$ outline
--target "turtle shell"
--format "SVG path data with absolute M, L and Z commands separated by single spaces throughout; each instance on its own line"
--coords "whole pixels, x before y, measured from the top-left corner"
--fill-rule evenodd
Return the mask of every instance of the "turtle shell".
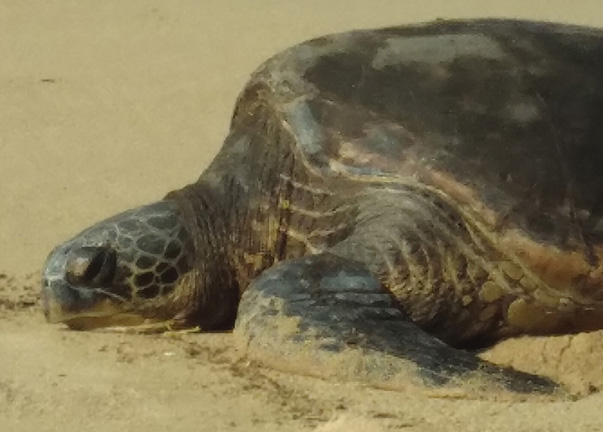
M 417 26 L 343 33 L 312 40 L 277 55 L 258 69 L 241 95 L 235 112 L 233 128 L 247 103 L 268 97 L 286 129 L 292 134 L 308 167 L 326 177 L 344 177 L 384 183 L 411 178 L 432 186 L 451 197 L 494 233 L 500 248 L 518 257 L 552 287 L 572 291 L 573 297 L 592 300 L 603 281 L 599 264 L 603 251 L 603 31 L 581 27 L 519 21 L 486 20 L 466 22 L 438 22 Z

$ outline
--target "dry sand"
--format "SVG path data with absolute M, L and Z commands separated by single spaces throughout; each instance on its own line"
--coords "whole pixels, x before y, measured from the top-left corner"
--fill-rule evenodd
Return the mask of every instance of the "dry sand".
M 369 431 L 392 430 L 427 431 L 603 431 L 603 399 L 602 332 L 551 338 L 526 338 L 503 343 L 484 354 L 493 360 L 557 378 L 575 390 L 593 393 L 576 401 L 538 402 L 495 402 L 419 396 L 411 392 L 388 392 L 273 372 L 247 364 L 231 345 L 230 334 L 190 335 L 174 337 L 72 332 L 44 323 L 37 302 L 39 270 L 52 246 L 93 222 L 126 208 L 154 200 L 171 190 L 195 179 L 217 150 L 225 134 L 233 102 L 249 73 L 264 59 L 288 45 L 324 33 L 429 20 L 441 17 L 521 17 L 603 26 L 603 12 L 599 0 L 530 2 L 510 0 L 494 5 L 481 1 L 228 1 L 165 1 L 0 0 L 0 431 L 219 431 L 223 430 L 292 431 Z

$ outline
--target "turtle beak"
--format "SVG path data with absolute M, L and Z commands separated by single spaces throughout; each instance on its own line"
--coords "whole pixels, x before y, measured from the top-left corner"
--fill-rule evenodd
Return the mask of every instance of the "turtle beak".
M 46 320 L 50 323 L 57 323 L 62 321 L 63 313 L 63 309 L 60 305 L 60 303 L 55 296 L 53 290 L 50 285 L 48 280 L 46 277 L 42 277 L 42 286 L 41 297 L 42 307 Z
M 89 315 L 97 316 L 106 314 L 114 311 L 107 310 L 108 299 L 101 299 L 99 295 L 95 290 L 83 289 L 73 286 L 58 278 L 42 277 L 42 290 L 41 297 L 44 314 L 48 322 L 53 323 L 64 322 L 76 316 Z
M 70 323 L 76 318 L 93 317 L 105 317 L 116 314 L 118 306 L 114 300 L 105 294 L 104 290 L 99 287 L 92 287 L 77 283 L 70 279 L 70 272 L 75 275 L 73 279 L 85 270 L 92 259 L 87 254 L 83 256 L 88 260 L 74 259 L 69 251 L 73 249 L 78 251 L 85 248 L 79 247 L 75 248 L 68 243 L 51 251 L 42 274 L 41 298 L 43 311 L 48 322 L 53 323 L 63 322 L 72 327 Z M 102 275 L 104 265 L 96 266 L 100 268 L 93 276 Z M 78 268 L 72 269 L 78 263 L 84 270 Z M 101 258 L 108 254 L 95 253 Z M 91 279 L 94 283 L 97 279 Z M 81 270 L 78 274 L 77 270 Z
M 140 315 L 124 312 L 111 298 L 106 296 L 103 291 L 77 287 L 69 284 L 60 279 L 43 277 L 41 298 L 44 315 L 49 323 L 65 323 L 70 329 L 79 330 L 90 330 L 98 328 L 121 326 L 136 326 L 144 323 L 145 319 Z

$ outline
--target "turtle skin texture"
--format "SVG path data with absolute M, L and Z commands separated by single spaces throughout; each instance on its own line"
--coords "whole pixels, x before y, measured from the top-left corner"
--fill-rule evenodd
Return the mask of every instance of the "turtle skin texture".
M 515 392 L 556 392 L 557 386 L 548 379 L 488 364 L 470 350 L 516 335 L 578 332 L 603 328 L 603 140 L 603 32 L 597 29 L 548 23 L 504 20 L 440 21 L 418 25 L 342 33 L 311 40 L 279 53 L 259 67 L 239 96 L 228 135 L 219 154 L 196 182 L 168 194 L 163 200 L 101 221 L 55 249 L 49 256 L 43 275 L 42 299 L 47 319 L 78 329 L 122 325 L 155 325 L 166 328 L 200 326 L 203 330 L 234 329 L 234 337 L 249 358 L 275 368 L 318 376 L 358 380 L 387 388 L 471 385 L 473 389 L 503 388 Z

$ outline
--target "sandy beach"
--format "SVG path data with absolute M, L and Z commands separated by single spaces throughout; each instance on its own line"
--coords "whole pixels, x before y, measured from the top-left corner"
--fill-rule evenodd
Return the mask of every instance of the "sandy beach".
M 267 58 L 290 45 L 323 34 L 359 28 L 372 28 L 444 18 L 497 17 L 537 19 L 603 27 L 603 9 L 598 1 L 501 2 L 498 6 L 478 1 L 305 1 L 180 1 L 0 0 L 0 359 L 0 430 L 7 431 L 242 431 L 596 431 L 603 430 L 603 367 L 603 331 L 569 336 L 511 339 L 482 354 L 491 361 L 555 378 L 579 396 L 573 400 L 473 400 L 460 397 L 375 390 L 356 383 L 338 383 L 276 372 L 248 363 L 233 346 L 230 334 L 129 335 L 98 332 L 75 332 L 45 322 L 38 304 L 39 276 L 45 257 L 54 246 L 92 223 L 120 211 L 161 198 L 165 193 L 195 180 L 222 145 L 235 99 L 250 73 Z

